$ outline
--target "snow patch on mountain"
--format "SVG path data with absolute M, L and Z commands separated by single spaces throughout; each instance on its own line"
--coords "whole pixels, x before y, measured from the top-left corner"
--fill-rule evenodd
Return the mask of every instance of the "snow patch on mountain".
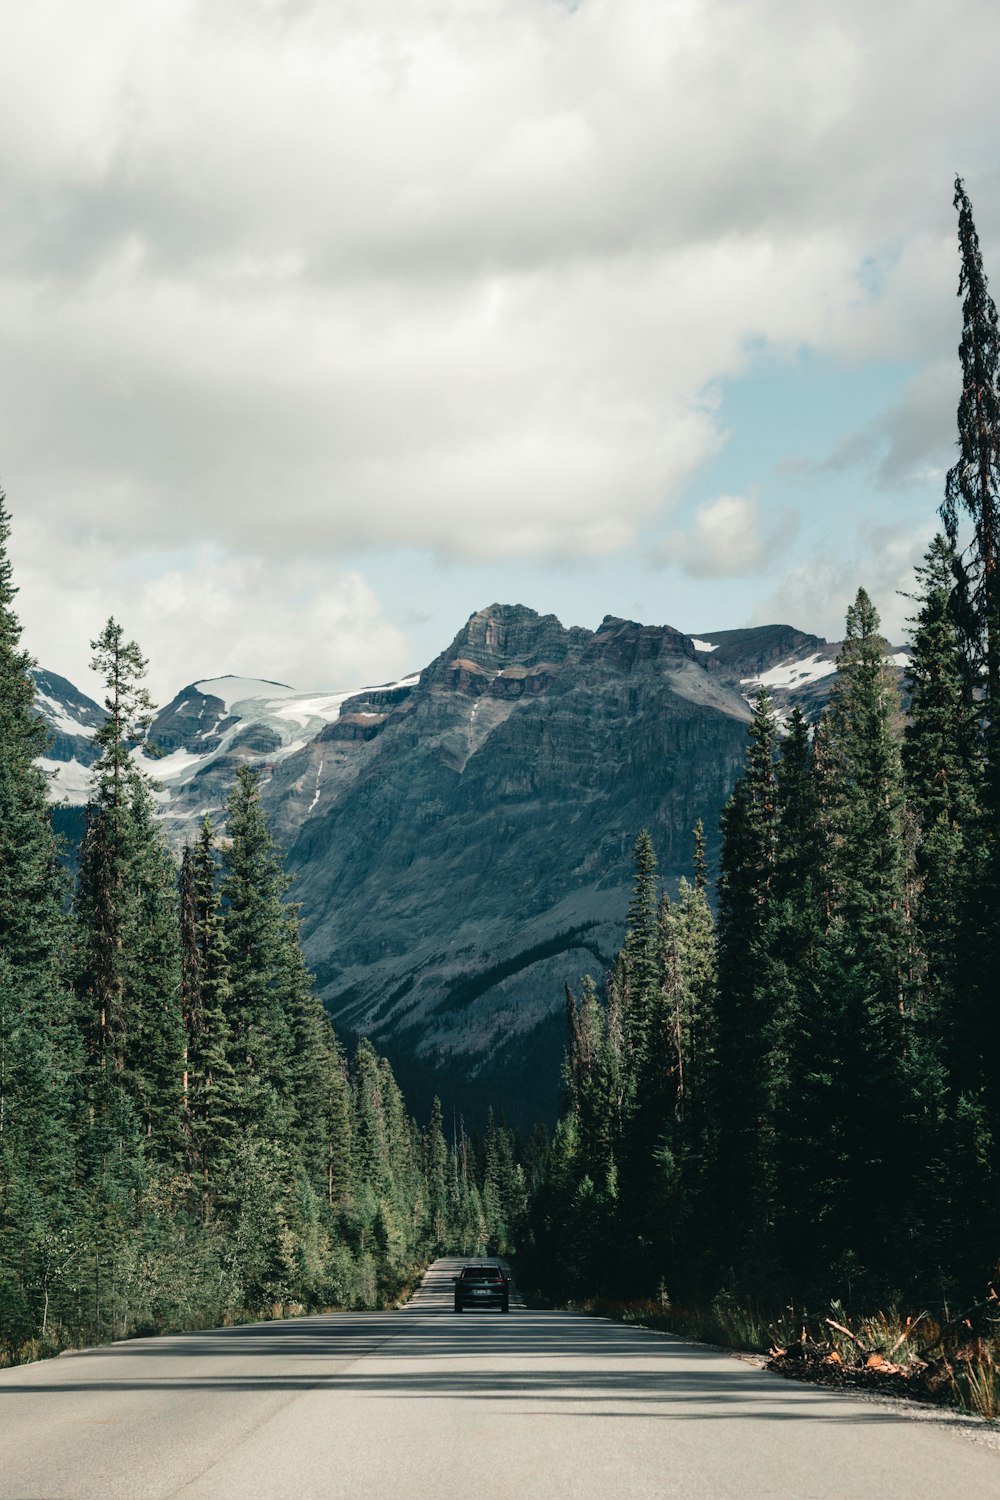
M 292 698 L 284 700 L 272 700 L 267 703 L 268 710 L 274 717 L 284 720 L 293 721 L 304 727 L 312 720 L 319 719 L 327 723 L 335 722 L 339 716 L 342 704 L 349 698 L 356 696 L 359 690 L 354 689 L 348 692 Z
M 36 763 L 49 777 L 48 797 L 50 802 L 65 802 L 73 806 L 84 806 L 88 800 L 91 784 L 92 768 L 73 758 L 68 761 L 54 760 L 47 757 L 39 757 Z
M 195 753 L 177 750 L 165 755 L 151 756 L 136 749 L 133 753 L 133 759 L 142 771 L 156 781 L 168 781 L 181 778 L 193 767 L 203 765 L 207 757 Z
M 241 717 L 289 720 L 304 728 L 316 720 L 331 724 L 338 719 L 344 701 L 368 692 L 388 692 L 417 685 L 420 674 L 413 674 L 397 681 L 373 687 L 369 685 L 338 692 L 302 692 L 286 685 L 268 681 L 230 676 L 194 682 L 193 687 L 201 694 L 223 700 L 227 714 L 253 704 L 256 710 L 253 714 L 244 713 Z
M 776 689 L 794 689 L 822 679 L 837 672 L 836 661 L 819 653 L 814 653 L 808 658 L 782 663 L 757 676 L 740 679 L 742 686 L 763 687 L 769 691 Z
M 759 675 L 740 679 L 742 686 L 764 687 L 769 690 L 780 689 L 795 689 L 835 674 L 837 670 L 837 663 L 833 657 L 818 652 L 806 658 L 782 663 Z M 903 668 L 910 666 L 912 658 L 911 651 L 903 649 L 886 655 L 885 660 L 887 665 Z
M 314 794 L 309 809 L 310 814 L 314 810 L 320 798 L 321 792 L 322 775 L 325 762 L 324 758 L 320 758 L 317 770 L 316 785 Z
M 55 732 L 75 737 L 92 738 L 96 729 L 69 715 L 66 706 L 53 697 L 36 687 L 36 702 L 50 728 Z
M 697 638 L 691 637 L 692 644 L 696 652 L 709 653 L 716 651 L 718 647 L 717 643 L 708 642 Z

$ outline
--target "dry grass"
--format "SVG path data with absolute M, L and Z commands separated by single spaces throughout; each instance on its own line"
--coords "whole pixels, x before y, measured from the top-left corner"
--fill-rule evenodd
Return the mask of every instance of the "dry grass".
M 763 1354 L 807 1341 L 833 1349 L 844 1372 L 866 1352 L 874 1351 L 902 1373 L 894 1388 L 902 1395 L 908 1376 L 915 1378 L 913 1394 L 948 1404 L 992 1422 L 1000 1422 L 1000 1337 L 957 1345 L 947 1336 L 952 1324 L 927 1314 L 907 1315 L 894 1308 L 855 1318 L 846 1313 L 839 1303 L 832 1303 L 828 1318 L 791 1305 L 776 1313 L 740 1303 L 723 1293 L 707 1305 L 671 1305 L 667 1300 L 626 1302 L 597 1298 L 580 1309 L 621 1322 L 653 1328 L 735 1351 Z M 918 1390 L 916 1378 L 931 1362 L 942 1374 L 932 1396 Z
M 1000 1366 L 998 1362 L 1000 1351 L 987 1351 L 984 1356 L 964 1363 L 957 1369 L 953 1379 L 954 1403 L 960 1409 L 974 1413 L 992 1422 L 1000 1422 Z

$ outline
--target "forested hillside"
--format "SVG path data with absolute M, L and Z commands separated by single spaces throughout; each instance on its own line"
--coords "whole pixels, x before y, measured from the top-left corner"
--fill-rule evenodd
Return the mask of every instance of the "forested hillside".
M 757 697 L 741 778 L 724 812 L 717 917 L 711 911 L 699 833 L 692 873 L 673 902 L 659 892 L 653 841 L 641 832 L 634 847 L 635 879 L 624 944 L 602 989 L 587 978 L 567 999 L 569 1030 L 564 1107 L 535 1215 L 535 1276 L 554 1296 L 741 1300 L 775 1309 L 788 1306 L 943 1307 L 985 1296 L 1000 1255 L 1000 1053 L 997 1048 L 1000 870 L 1000 586 L 998 582 L 1000 443 L 997 313 L 988 293 L 969 204 L 959 181 L 963 387 L 959 412 L 959 456 L 947 479 L 942 532 L 927 550 L 914 597 L 906 717 L 873 604 L 862 588 L 851 606 L 830 700 L 812 727 L 796 709 L 781 730 L 765 689 Z
M 262 807 L 258 773 L 241 767 L 228 802 L 226 841 L 218 845 L 208 818 L 178 871 L 154 817 L 154 788 L 132 752 L 143 743 L 151 712 L 139 649 L 112 619 L 93 647 L 107 690 L 75 887 L 70 889 L 47 805 L 45 773 L 36 766 L 46 733 L 34 710 L 32 663 L 20 646 L 7 544 L 10 520 L 0 495 L 0 1360 L 17 1359 L 80 1342 L 326 1306 L 381 1306 L 395 1299 L 431 1256 L 505 1247 L 524 1210 L 527 1186 L 508 1130 L 491 1122 L 479 1149 L 455 1124 L 447 1141 L 437 1100 L 424 1128 L 412 1119 L 388 1064 L 363 1040 L 348 1064 L 316 995 L 299 946 L 299 917 Z

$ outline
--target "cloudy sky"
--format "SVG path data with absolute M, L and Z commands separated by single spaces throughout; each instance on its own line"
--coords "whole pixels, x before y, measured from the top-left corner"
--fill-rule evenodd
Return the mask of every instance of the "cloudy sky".
M 960 323 L 952 180 L 964 174 L 994 284 L 1000 285 L 1000 126 L 995 103 L 1000 11 L 994 0 L 830 0 L 821 7 L 771 0 L 97 0 L 4 0 L 0 29 L 0 472 L 14 520 L 13 554 L 26 644 L 43 663 L 91 690 L 88 643 L 112 612 L 151 657 L 151 686 L 161 702 L 192 678 L 236 672 L 325 689 L 360 686 L 424 665 L 479 606 L 515 600 L 591 628 L 608 612 L 695 631 L 782 620 L 835 638 L 858 582 L 866 584 L 898 639 L 913 566 L 930 537 L 954 441 Z

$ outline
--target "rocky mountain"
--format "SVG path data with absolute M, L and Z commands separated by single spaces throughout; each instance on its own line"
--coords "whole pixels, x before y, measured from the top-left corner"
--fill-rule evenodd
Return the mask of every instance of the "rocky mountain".
M 796 701 L 814 711 L 830 686 L 837 647 L 785 625 L 687 636 L 674 629 L 607 617 L 594 632 L 518 606 L 494 605 L 473 615 L 444 652 L 422 671 L 396 682 L 349 693 L 301 693 L 281 684 L 227 677 L 193 682 L 159 713 L 150 732 L 159 757 L 141 759 L 160 784 L 160 811 L 170 838 L 180 846 L 206 811 L 218 821 L 237 765 L 248 760 L 265 770 L 264 796 L 302 903 L 305 947 L 338 1030 L 371 1033 L 417 1101 L 437 1090 L 473 1115 L 488 1097 L 525 1119 L 552 1112 L 558 1083 L 564 984 L 605 970 L 622 938 L 635 834 L 650 828 L 667 884 L 690 872 L 693 824 L 702 818 L 714 860 L 719 814 L 743 760 L 749 697 L 765 682 L 783 713 Z M 57 772 L 53 791 L 83 801 L 101 709 L 52 674 L 38 674 L 39 704 L 55 735 L 46 765 Z

